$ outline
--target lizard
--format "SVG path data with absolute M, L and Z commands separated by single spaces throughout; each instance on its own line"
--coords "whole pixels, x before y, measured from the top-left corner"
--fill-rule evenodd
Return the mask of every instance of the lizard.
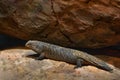
M 40 41 L 34 40 L 30 40 L 24 45 L 27 47 L 31 49 L 36 52 L 36 53 L 40 55 L 40 56 L 37 58 L 41 60 L 45 58 L 51 59 L 53 60 L 66 62 L 68 63 L 77 65 L 77 67 L 81 67 L 83 62 L 84 61 L 85 61 L 91 64 L 96 66 L 97 67 L 107 71 L 110 71 L 110 73 L 113 69 L 104 61 L 100 59 L 85 52 L 74 49 L 64 47 L 48 43 Z

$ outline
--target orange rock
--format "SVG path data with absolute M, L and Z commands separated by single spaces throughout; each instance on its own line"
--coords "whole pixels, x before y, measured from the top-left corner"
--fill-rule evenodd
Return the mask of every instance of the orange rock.
M 27 40 L 32 39 L 40 40 L 68 47 L 73 47 L 80 48 L 78 47 L 91 48 L 97 48 L 109 46 L 114 45 L 120 43 L 120 7 L 119 5 L 120 1 L 118 0 L 90 0 L 28 0 L 30 1 L 23 0 L 17 1 L 19 0 L 1 0 L 0 3 L 0 32 L 14 36 L 23 39 Z

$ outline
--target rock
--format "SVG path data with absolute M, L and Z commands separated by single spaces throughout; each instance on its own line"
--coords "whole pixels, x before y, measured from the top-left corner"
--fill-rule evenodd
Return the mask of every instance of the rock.
M 118 80 L 120 77 L 120 70 L 111 65 L 114 69 L 113 72 L 108 72 L 101 69 L 99 69 L 93 66 L 84 66 L 80 68 L 76 69 L 74 69 L 74 66 L 64 62 L 55 61 L 47 59 L 41 60 L 41 61 L 33 59 L 33 58 L 26 57 L 26 55 L 35 54 L 37 54 L 36 53 L 30 50 L 26 49 L 6 49 L 8 50 L 4 50 L 0 51 L 0 80 Z M 114 56 L 113 58 L 115 58 Z
M 120 4 L 119 6 L 120 1 L 118 0 L 90 0 L 0 0 L 0 32 L 14 36 L 25 40 L 34 39 L 43 41 L 56 44 L 67 47 L 73 47 L 80 48 L 78 47 L 89 48 L 97 48 L 109 46 L 114 45 L 120 43 Z

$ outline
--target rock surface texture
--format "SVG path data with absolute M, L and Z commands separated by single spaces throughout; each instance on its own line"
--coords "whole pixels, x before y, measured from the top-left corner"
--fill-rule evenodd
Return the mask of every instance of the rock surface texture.
M 82 68 L 74 69 L 74 66 L 63 62 L 60 62 L 47 59 L 41 61 L 30 58 L 25 56 L 29 54 L 34 54 L 36 53 L 30 50 L 24 49 L 10 49 L 6 50 L 0 51 L 0 80 L 119 80 L 120 78 L 120 70 L 116 68 L 111 65 L 110 66 L 114 68 L 113 72 L 108 72 L 101 69 L 99 69 L 93 66 L 83 66 Z M 112 59 L 116 57 L 111 57 L 113 63 L 114 61 L 114 59 Z M 106 60 L 107 62 L 107 58 L 106 56 Z M 110 59 L 109 57 L 108 61 Z M 120 59 L 118 59 L 119 60 L 120 62 Z
M 120 0 L 0 0 L 0 32 L 4 33 L 23 39 L 27 40 L 31 39 L 35 39 L 44 41 L 60 45 L 68 47 L 75 47 L 80 48 L 78 47 L 91 48 L 96 48 L 109 46 L 114 45 L 120 43 Z

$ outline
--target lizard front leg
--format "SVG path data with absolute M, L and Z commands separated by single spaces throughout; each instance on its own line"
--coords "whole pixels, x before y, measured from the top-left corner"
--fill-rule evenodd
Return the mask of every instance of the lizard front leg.
M 45 59 L 45 52 L 41 52 L 41 54 L 35 59 L 37 60 L 41 60 Z

